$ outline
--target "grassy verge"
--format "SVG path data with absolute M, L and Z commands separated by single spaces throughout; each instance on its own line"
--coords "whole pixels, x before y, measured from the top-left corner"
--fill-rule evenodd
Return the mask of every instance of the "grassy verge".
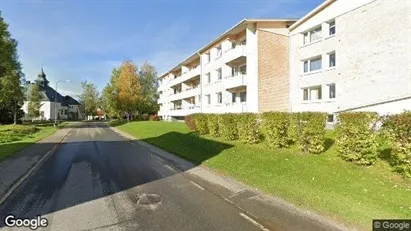
M 368 167 L 360 166 L 344 161 L 338 156 L 333 144 L 334 136 L 332 132 L 327 132 L 327 140 L 330 144 L 327 151 L 319 155 L 302 154 L 296 146 L 285 149 L 269 149 L 265 143 L 253 145 L 245 145 L 237 141 L 229 142 L 208 136 L 199 136 L 189 132 L 184 123 L 176 123 L 144 121 L 119 125 L 119 129 L 145 141 L 189 160 L 197 164 L 201 163 L 265 192 L 285 199 L 300 207 L 315 211 L 332 219 L 356 226 L 362 229 L 370 229 L 371 220 L 378 218 L 411 218 L 411 183 L 410 179 L 404 179 L 391 171 L 385 161 L 378 161 L 374 166 Z M 382 147 L 381 153 L 386 152 L 386 147 Z
M 51 123 L 46 125 L 36 125 L 37 131 L 33 133 L 22 133 L 18 140 L 10 142 L 0 142 L 0 161 L 4 160 L 4 159 L 22 149 L 32 144 L 33 144 L 42 139 L 53 134 L 56 130 Z M 7 132 L 12 133 L 19 130 L 25 129 L 25 127 L 34 127 L 30 125 L 2 125 L 0 128 L 0 133 L 5 134 L 6 130 Z

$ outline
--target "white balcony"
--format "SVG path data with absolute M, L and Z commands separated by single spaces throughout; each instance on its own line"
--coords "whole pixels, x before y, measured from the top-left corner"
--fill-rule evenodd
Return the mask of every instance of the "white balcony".
M 196 88 L 191 89 L 183 91 L 182 91 L 179 93 L 169 96 L 169 100 L 172 101 L 179 100 L 195 96 L 200 94 L 200 90 L 197 86 Z
M 180 76 L 176 78 L 171 80 L 168 84 L 169 87 L 171 87 L 186 81 L 197 76 L 200 76 L 200 66 L 197 67 L 184 73 Z
M 224 112 L 227 113 L 240 113 L 247 112 L 247 106 L 245 102 L 241 102 L 243 103 L 238 103 L 226 104 L 224 108 Z
M 230 49 L 226 51 L 225 52 L 223 56 L 224 62 L 228 64 L 233 63 L 239 62 L 243 62 L 245 60 L 246 54 L 246 45 L 241 45 L 234 48 Z
M 188 107 L 179 109 L 174 109 L 164 113 L 166 114 L 164 115 L 177 116 L 184 116 L 195 113 L 199 113 L 200 111 L 200 106 L 192 106 Z
M 224 88 L 226 89 L 230 89 L 238 87 L 245 86 L 247 85 L 247 76 L 248 75 L 239 73 L 233 76 L 229 76 L 224 79 Z

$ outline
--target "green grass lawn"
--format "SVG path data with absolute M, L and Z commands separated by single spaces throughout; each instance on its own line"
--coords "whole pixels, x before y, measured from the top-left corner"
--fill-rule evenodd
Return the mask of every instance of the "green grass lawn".
M 411 180 L 402 178 L 397 174 L 392 172 L 385 161 L 379 160 L 374 166 L 366 167 L 343 161 L 338 155 L 332 142 L 334 136 L 332 131 L 327 131 L 327 137 L 331 147 L 326 152 L 319 155 L 301 153 L 296 146 L 286 149 L 270 149 L 263 143 L 252 145 L 246 145 L 237 141 L 229 142 L 206 135 L 200 137 L 189 131 L 184 123 L 177 123 L 146 121 L 141 121 L 122 125 L 118 128 L 138 138 L 189 160 L 197 164 L 201 163 L 220 172 L 261 190 L 289 201 L 302 208 L 312 210 L 338 221 L 364 229 L 370 229 L 371 219 L 384 218 L 411 218 Z
M 34 125 L 39 129 L 35 133 L 31 133 L 23 134 L 17 140 L 10 142 L 0 142 L 0 161 L 1 161 L 16 152 L 48 136 L 53 134 L 56 130 L 51 123 L 46 125 Z M 24 129 L 24 128 L 32 125 L 0 125 L 0 138 L 4 133 L 4 136 L 7 130 L 12 132 L 18 130 Z

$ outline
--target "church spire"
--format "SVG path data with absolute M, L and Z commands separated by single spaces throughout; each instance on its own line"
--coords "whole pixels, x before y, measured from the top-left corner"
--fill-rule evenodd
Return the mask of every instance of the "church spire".
M 40 85 L 44 87 L 48 85 L 49 81 L 47 80 L 46 75 L 44 72 L 43 68 L 41 68 L 41 70 L 39 74 L 38 75 L 37 79 L 35 81 Z

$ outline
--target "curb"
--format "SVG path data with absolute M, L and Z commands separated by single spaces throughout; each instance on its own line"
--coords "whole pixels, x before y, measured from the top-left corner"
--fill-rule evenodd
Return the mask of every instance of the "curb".
M 223 175 L 207 166 L 201 165 L 196 166 L 193 164 L 196 168 L 211 172 L 217 176 L 225 179 L 228 183 L 240 188 L 239 193 L 247 191 L 253 192 L 257 196 L 264 197 L 268 202 L 269 206 L 281 207 L 289 213 L 304 217 L 319 224 L 320 225 L 331 230 L 357 230 L 356 228 L 343 223 L 340 223 L 318 214 L 312 211 L 300 208 L 291 203 L 286 201 L 281 198 L 266 194 L 260 190 L 252 187 L 236 180 L 229 176 Z M 208 184 L 212 184 L 214 183 L 204 178 L 202 180 L 207 181 L 206 186 L 196 180 L 196 178 L 201 176 L 190 176 L 190 172 L 194 170 L 194 168 L 189 168 L 188 170 L 177 165 L 171 160 L 163 156 L 163 155 L 159 150 L 177 158 L 181 158 L 182 161 L 191 163 L 191 162 L 155 146 L 147 143 L 120 130 L 114 127 L 109 126 L 110 129 L 118 135 L 127 140 L 138 143 L 147 148 L 160 159 L 170 165 L 178 171 L 188 173 L 187 178 L 200 186 L 209 192 L 222 199 L 234 206 L 252 219 L 261 222 L 263 229 L 261 230 L 269 230 L 267 227 L 271 228 L 269 224 L 266 224 L 265 220 L 260 218 L 257 214 L 244 208 L 240 205 L 216 191 L 212 190 Z
M 65 136 L 57 143 L 53 146 L 51 150 L 50 150 L 32 167 L 18 180 L 14 183 L 12 185 L 8 191 L 0 198 L 0 205 L 2 205 L 10 196 L 25 180 L 47 160 L 57 149 L 65 138 L 70 134 L 73 129 L 72 127 Z

